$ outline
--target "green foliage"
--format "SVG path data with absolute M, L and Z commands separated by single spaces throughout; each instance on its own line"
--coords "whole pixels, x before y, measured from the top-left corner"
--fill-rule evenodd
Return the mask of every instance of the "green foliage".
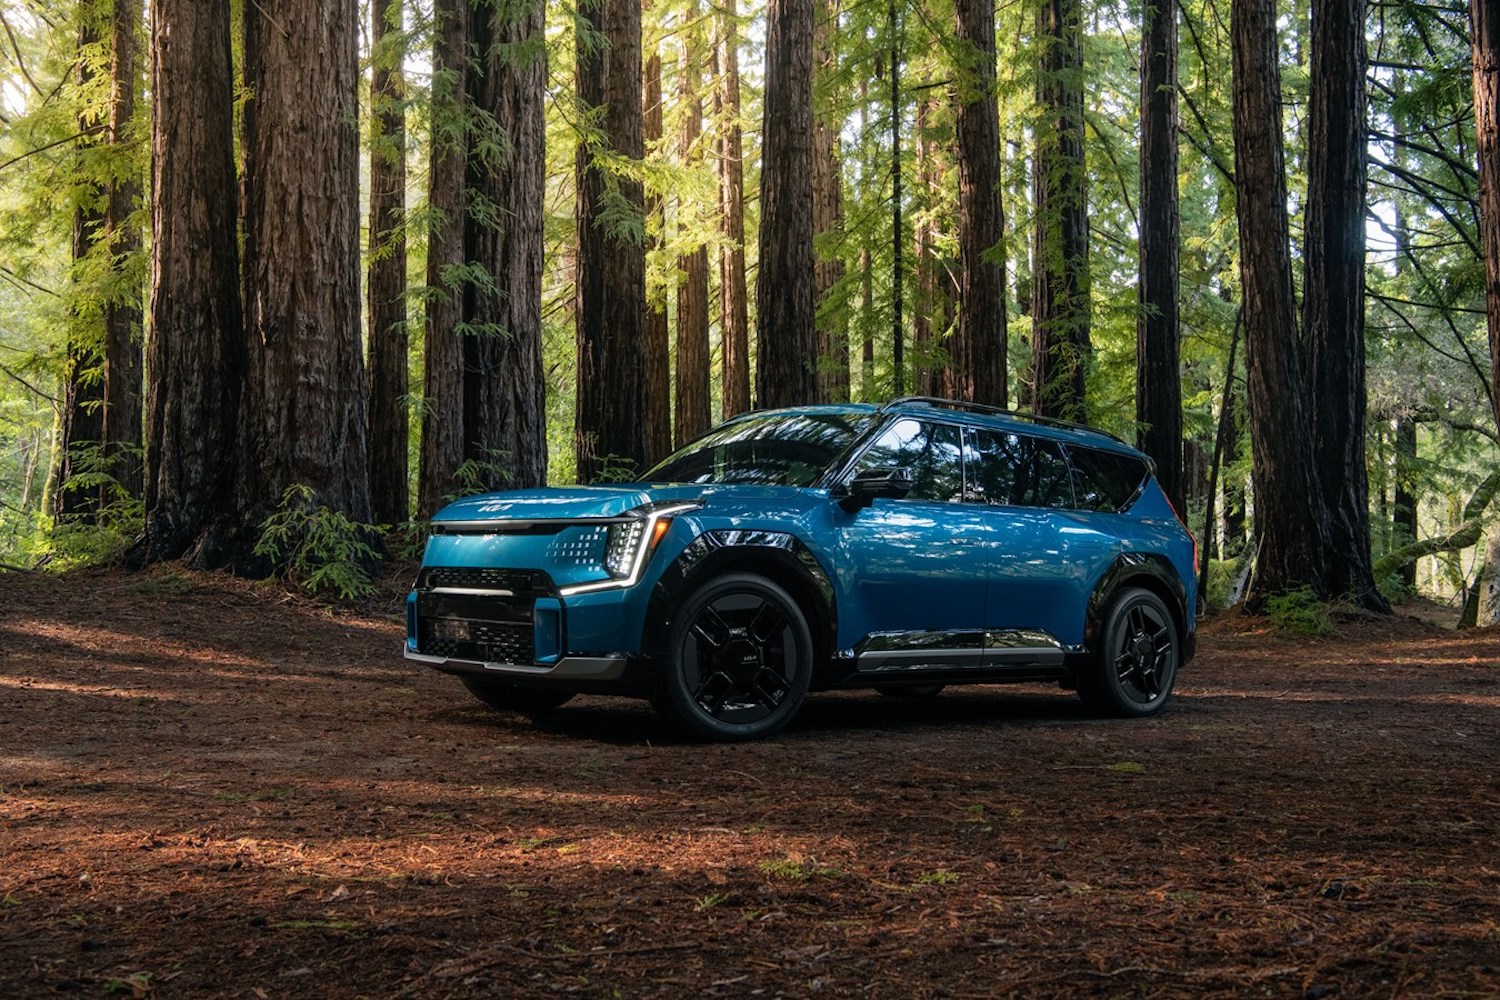
M 1305 636 L 1321 636 L 1329 634 L 1333 628 L 1328 606 L 1309 586 L 1266 597 L 1266 611 L 1273 626 L 1280 630 Z
M 299 582 L 310 592 L 334 591 L 345 600 L 368 596 L 375 592 L 370 571 L 380 557 L 372 542 L 379 528 L 352 521 L 344 514 L 317 503 L 315 491 L 297 483 L 283 493 L 278 510 L 264 521 L 253 554 L 270 559 L 283 568 L 288 577 Z

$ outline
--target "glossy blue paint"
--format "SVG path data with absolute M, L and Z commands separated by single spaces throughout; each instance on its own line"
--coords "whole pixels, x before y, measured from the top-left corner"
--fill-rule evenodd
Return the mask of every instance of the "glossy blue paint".
M 638 484 L 542 489 L 487 494 L 456 501 L 437 514 L 422 566 L 543 571 L 558 591 L 534 601 L 536 663 L 553 663 L 560 657 L 641 653 L 654 588 L 694 539 L 708 531 L 763 531 L 787 534 L 805 545 L 833 585 L 834 650 L 851 651 L 871 633 L 901 631 L 1042 630 L 1070 649 L 1079 650 L 1086 644 L 1090 602 L 1122 555 L 1150 556 L 1170 566 L 1181 589 L 1184 632 L 1193 632 L 1196 591 L 1193 544 L 1152 477 L 1148 479 L 1129 509 L 1120 513 L 989 505 L 963 501 L 880 499 L 860 511 L 840 505 L 838 489 L 849 476 L 853 456 L 882 428 L 901 416 L 965 427 L 997 429 L 1144 459 L 1139 452 L 1103 435 L 990 415 L 957 413 L 908 404 L 879 416 L 852 449 L 812 486 Z M 603 559 L 610 522 L 628 518 L 647 504 L 693 500 L 702 506 L 675 515 L 633 585 L 569 595 L 568 588 L 608 581 Z M 408 650 L 418 649 L 417 591 L 408 598 Z M 810 412 L 854 415 L 870 420 L 874 407 L 809 407 Z

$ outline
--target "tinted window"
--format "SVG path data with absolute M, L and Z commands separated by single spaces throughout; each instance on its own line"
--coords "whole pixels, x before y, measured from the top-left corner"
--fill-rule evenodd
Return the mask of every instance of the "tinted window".
M 961 432 L 955 427 L 942 424 L 928 424 L 912 419 L 901 419 L 888 428 L 864 454 L 856 465 L 856 472 L 872 469 L 897 468 L 905 469 L 913 475 L 914 485 L 906 499 L 943 502 L 956 501 L 962 499 L 963 475 Z
M 1074 486 L 1077 505 L 1080 509 L 1111 512 L 1121 510 L 1135 495 L 1147 472 L 1145 464 L 1135 457 L 1080 447 L 1070 447 L 1069 452 L 1074 472 Z
M 747 418 L 724 424 L 691 442 L 641 478 L 646 482 L 705 483 L 805 486 L 814 483 L 866 425 L 870 418 L 856 413 L 787 413 Z
M 1068 465 L 1058 446 L 1052 442 L 1023 435 L 970 429 L 968 435 L 971 443 L 968 455 L 969 474 L 967 499 L 973 502 L 999 505 L 1061 508 L 1072 507 L 1073 501 Z

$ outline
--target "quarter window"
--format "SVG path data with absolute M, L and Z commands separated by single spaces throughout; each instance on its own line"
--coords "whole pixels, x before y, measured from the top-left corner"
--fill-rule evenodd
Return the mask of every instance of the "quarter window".
M 1139 459 L 1130 456 L 1100 451 L 1090 448 L 1070 446 L 1069 451 L 1074 473 L 1074 488 L 1077 506 L 1085 510 L 1111 512 L 1122 510 L 1136 494 L 1148 471 Z
M 862 455 L 856 467 L 856 473 L 872 469 L 900 468 L 912 473 L 914 484 L 906 499 L 939 502 L 959 501 L 963 495 L 963 458 L 960 431 L 955 427 L 943 424 L 930 424 L 912 419 L 901 419 L 892 424 Z
M 1068 463 L 1055 443 L 1025 435 L 971 429 L 968 433 L 970 444 L 967 456 L 968 476 L 966 499 L 972 502 L 994 505 L 1066 508 L 1074 506 Z

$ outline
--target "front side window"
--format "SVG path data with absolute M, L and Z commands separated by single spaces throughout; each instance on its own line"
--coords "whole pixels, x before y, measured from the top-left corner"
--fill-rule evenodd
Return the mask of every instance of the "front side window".
M 682 448 L 643 476 L 642 481 L 659 483 L 732 484 L 807 487 L 817 480 L 868 424 L 871 418 L 860 413 L 783 413 L 735 420 L 712 430 Z
M 856 473 L 874 469 L 904 469 L 913 476 L 914 486 L 905 499 L 935 502 L 953 502 L 961 500 L 963 495 L 963 462 L 961 432 L 954 425 L 934 424 L 907 418 L 894 422 L 862 455 L 855 469 Z
M 994 505 L 1054 508 L 1067 508 L 1074 505 L 1068 464 L 1059 447 L 1053 442 L 1021 434 L 971 429 L 968 436 L 970 443 L 968 455 L 969 479 L 966 498 L 971 502 Z

